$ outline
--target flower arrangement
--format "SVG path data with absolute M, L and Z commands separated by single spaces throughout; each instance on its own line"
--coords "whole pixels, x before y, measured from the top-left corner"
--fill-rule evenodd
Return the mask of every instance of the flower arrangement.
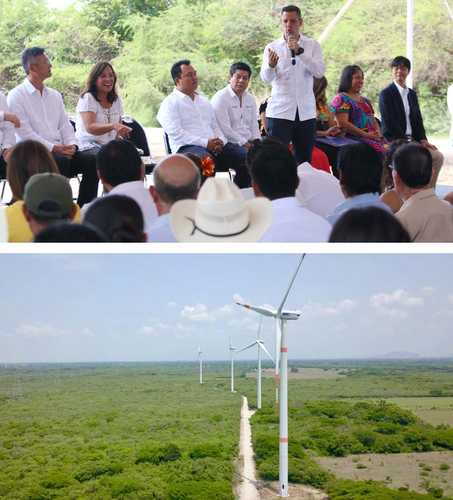
M 201 171 L 202 175 L 204 178 L 211 177 L 215 175 L 215 163 L 211 156 L 207 155 L 201 159 Z

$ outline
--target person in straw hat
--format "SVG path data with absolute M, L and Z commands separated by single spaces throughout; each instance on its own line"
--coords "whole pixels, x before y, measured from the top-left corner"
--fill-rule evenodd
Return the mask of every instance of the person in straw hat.
M 196 200 L 182 200 L 174 204 L 170 212 L 170 221 L 171 227 L 177 241 L 184 242 L 257 242 L 265 232 L 272 222 L 272 209 L 271 202 L 264 197 L 245 200 L 239 188 L 228 179 L 211 177 L 207 179 L 202 187 Z

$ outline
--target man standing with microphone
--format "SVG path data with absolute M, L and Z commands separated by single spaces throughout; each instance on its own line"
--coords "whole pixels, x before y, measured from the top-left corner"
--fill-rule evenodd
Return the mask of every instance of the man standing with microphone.
M 320 46 L 318 42 L 301 34 L 303 23 L 300 9 L 292 4 L 282 8 L 281 19 L 282 37 L 267 45 L 264 52 L 262 66 L 260 74 L 263 81 L 272 85 L 272 93 L 266 111 L 269 135 L 277 138 L 286 144 L 292 142 L 296 159 L 299 164 L 306 161 L 310 162 L 315 139 L 316 125 L 316 104 L 313 89 L 313 77 L 319 78 L 324 75 L 325 67 Z

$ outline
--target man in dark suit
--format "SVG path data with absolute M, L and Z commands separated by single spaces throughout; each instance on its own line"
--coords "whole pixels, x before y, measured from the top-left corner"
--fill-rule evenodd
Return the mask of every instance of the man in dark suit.
M 382 123 L 382 131 L 384 136 L 387 140 L 392 141 L 399 139 L 406 139 L 411 142 L 414 141 L 418 142 L 430 151 L 433 161 L 433 173 L 430 186 L 434 187 L 444 160 L 442 153 L 439 152 L 436 147 L 427 140 L 417 96 L 415 91 L 407 87 L 406 82 L 407 77 L 411 69 L 411 64 L 409 60 L 401 55 L 392 60 L 390 65 L 392 70 L 393 80 L 391 84 L 381 91 L 379 98 L 379 105 Z

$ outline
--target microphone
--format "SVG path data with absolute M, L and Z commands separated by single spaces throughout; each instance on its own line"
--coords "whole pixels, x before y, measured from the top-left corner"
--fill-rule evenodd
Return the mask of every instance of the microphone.
M 296 61 L 295 59 L 296 55 L 294 50 L 292 49 L 291 48 L 291 52 L 292 64 L 293 66 L 296 65 Z

